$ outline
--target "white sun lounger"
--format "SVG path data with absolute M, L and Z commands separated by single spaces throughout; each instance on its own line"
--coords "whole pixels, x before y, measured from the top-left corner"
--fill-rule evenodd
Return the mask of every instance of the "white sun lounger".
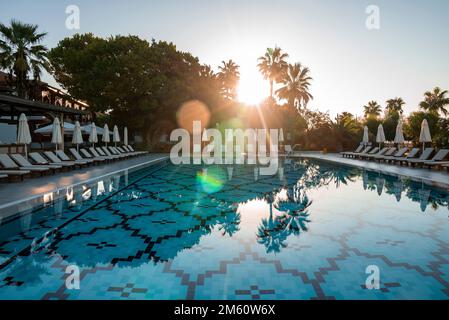
M 79 154 L 75 148 L 70 148 L 69 150 L 74 157 L 75 159 L 80 161 L 85 160 L 91 162 L 104 162 L 105 160 L 106 159 L 84 158 Z
M 97 150 L 93 147 L 89 147 L 89 150 L 92 155 L 96 157 L 103 157 L 109 160 L 116 160 L 120 158 L 116 156 L 108 156 L 103 152 L 100 153 L 99 151 L 103 151 L 101 149 Z
M 410 164 L 413 166 L 418 164 L 422 164 L 424 162 L 429 160 L 430 155 L 434 152 L 434 148 L 426 148 L 418 159 L 410 159 L 406 160 L 406 163 Z
M 45 151 L 44 153 L 47 158 L 53 163 L 65 165 L 63 164 L 67 164 L 72 166 L 77 165 L 79 166 L 86 165 L 86 163 L 80 163 L 73 161 L 63 161 L 59 158 L 51 151 Z
M 8 169 L 19 170 L 25 170 L 40 174 L 41 175 L 50 171 L 48 168 L 38 167 L 33 167 L 20 166 L 15 163 L 7 154 L 0 154 L 0 163 L 3 167 L 5 169 L 10 170 Z
M 94 159 L 106 161 L 113 160 L 106 157 L 101 156 L 97 156 L 90 154 L 87 150 L 83 148 L 84 149 L 80 149 L 81 155 L 82 153 L 83 158 L 92 159 Z
M 20 154 L 11 154 L 11 158 L 15 161 L 22 167 L 30 167 L 39 168 L 37 167 L 46 168 L 52 170 L 61 169 L 62 167 L 63 166 L 55 164 L 49 165 L 39 165 L 41 164 L 35 165 L 31 164 L 29 161 Z
M 62 150 L 58 150 L 55 152 L 58 157 L 63 161 L 72 161 Z M 84 164 L 88 164 L 93 162 L 93 160 L 89 160 L 85 159 L 86 160 L 72 160 L 76 162 L 74 163 Z
M 98 151 L 96 152 L 102 156 L 109 157 L 115 159 L 120 159 L 124 158 L 122 156 L 114 155 L 113 155 L 108 152 L 108 154 L 106 153 L 105 152 L 102 148 L 98 147 L 94 150 Z

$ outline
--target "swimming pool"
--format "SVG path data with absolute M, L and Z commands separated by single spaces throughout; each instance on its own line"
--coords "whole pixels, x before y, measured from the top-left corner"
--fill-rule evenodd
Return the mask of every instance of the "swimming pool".
M 86 186 L 46 195 L 42 206 L 37 208 L 24 204 L 19 215 L 0 222 L 0 299 L 447 299 L 449 295 L 449 244 L 448 192 L 409 180 L 313 160 L 284 162 L 276 176 L 260 176 L 255 166 L 178 166 L 163 164 L 116 176 Z M 67 289 L 67 266 L 76 266 L 80 271 L 80 289 Z M 374 266 L 379 272 L 380 289 L 366 288 L 367 270 Z

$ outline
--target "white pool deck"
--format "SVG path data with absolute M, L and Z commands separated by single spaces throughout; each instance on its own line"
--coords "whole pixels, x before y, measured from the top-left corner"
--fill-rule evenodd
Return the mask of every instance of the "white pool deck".
M 449 172 L 441 170 L 440 171 L 427 169 L 406 167 L 398 165 L 381 163 L 374 161 L 363 160 L 344 158 L 339 154 L 332 153 L 324 154 L 316 152 L 299 152 L 292 156 L 294 158 L 305 158 L 318 159 L 334 163 L 351 166 L 367 170 L 395 176 L 404 176 L 416 181 L 422 182 L 428 185 L 442 188 L 449 189 Z
M 23 181 L 0 183 L 0 217 L 2 210 L 15 204 L 56 191 L 60 189 L 75 186 L 83 183 L 87 183 L 91 180 L 97 180 L 107 176 L 115 174 L 126 169 L 131 170 L 165 160 L 169 158 L 167 154 L 150 154 L 146 155 L 119 161 L 112 163 L 86 167 L 86 168 L 57 173 L 53 175 L 33 178 L 28 178 Z

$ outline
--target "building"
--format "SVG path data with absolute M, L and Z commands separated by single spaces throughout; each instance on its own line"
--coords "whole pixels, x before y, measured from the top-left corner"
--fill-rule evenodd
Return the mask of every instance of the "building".
M 55 117 L 59 117 L 61 122 L 73 122 L 77 120 L 83 123 L 90 122 L 95 115 L 89 110 L 89 106 L 84 102 L 73 98 L 61 90 L 41 81 L 31 81 L 24 98 L 17 96 L 13 89 L 14 83 L 14 79 L 7 73 L 0 71 L 0 144 L 5 145 L 13 144 L 16 139 L 16 134 L 19 115 L 24 112 L 28 119 L 33 141 L 40 142 L 44 142 L 46 138 L 38 135 L 33 134 L 34 130 L 53 121 Z

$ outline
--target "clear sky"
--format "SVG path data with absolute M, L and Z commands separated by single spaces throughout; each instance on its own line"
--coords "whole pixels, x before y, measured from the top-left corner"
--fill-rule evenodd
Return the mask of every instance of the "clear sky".
M 267 47 L 277 45 L 290 54 L 289 62 L 300 62 L 310 68 L 314 79 L 311 91 L 315 98 L 310 104 L 311 108 L 329 112 L 333 115 L 344 110 L 362 115 L 362 106 L 370 100 L 376 100 L 383 105 L 387 99 L 400 96 L 407 102 L 406 113 L 415 110 L 424 92 L 436 86 L 449 90 L 449 18 L 449 0 L 285 0 L 281 1 L 251 0 L 119 0 L 13 0 L 1 0 L 0 22 L 8 23 L 11 18 L 39 25 L 41 30 L 49 32 L 45 44 L 49 47 L 55 46 L 59 40 L 76 32 L 91 32 L 99 36 L 135 34 L 147 39 L 172 41 L 181 49 L 199 57 L 200 61 L 216 68 L 222 60 L 234 59 L 241 67 L 241 95 L 243 100 L 253 100 L 268 95 L 268 85 L 262 79 L 257 70 L 257 58 L 262 55 Z M 65 10 L 68 5 L 77 5 L 80 9 L 80 30 L 70 30 L 65 27 L 66 14 Z M 380 30 L 368 30 L 365 25 L 368 14 L 364 11 L 372 3 L 380 8 Z M 44 80 L 54 84 L 53 80 L 46 76 Z

